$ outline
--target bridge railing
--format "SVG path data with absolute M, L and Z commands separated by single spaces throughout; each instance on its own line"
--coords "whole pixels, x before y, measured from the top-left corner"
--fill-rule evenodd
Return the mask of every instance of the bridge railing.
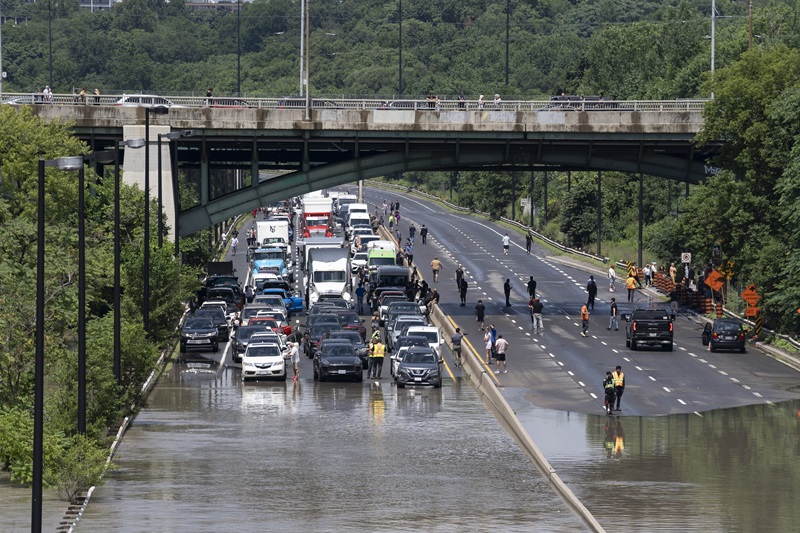
M 572 112 L 595 111 L 644 112 L 668 112 L 701 111 L 707 103 L 707 99 L 644 100 L 571 100 L 567 101 L 549 100 L 510 100 L 501 102 L 469 100 L 464 101 L 452 100 L 405 99 L 399 100 L 371 99 L 341 99 L 313 97 L 311 103 L 312 109 L 393 110 L 434 111 L 494 111 L 517 112 Z M 147 95 L 99 95 L 87 94 L 85 98 L 71 94 L 55 94 L 46 100 L 41 94 L 19 93 L 3 93 L 0 104 L 17 105 L 106 106 L 138 107 L 143 106 L 162 106 L 179 108 L 304 109 L 307 101 L 301 97 L 269 98 L 258 98 L 177 96 L 154 97 L 146 103 L 123 103 L 124 98 L 147 98 Z

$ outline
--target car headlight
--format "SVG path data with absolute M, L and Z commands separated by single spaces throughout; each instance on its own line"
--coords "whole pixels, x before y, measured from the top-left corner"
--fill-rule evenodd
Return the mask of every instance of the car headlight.
M 215 332 L 210 332 L 205 335 L 208 337 L 213 337 L 217 335 L 217 333 Z
M 250 368 L 255 368 L 255 366 L 253 363 L 249 362 L 244 362 L 242 363 L 243 367 Z

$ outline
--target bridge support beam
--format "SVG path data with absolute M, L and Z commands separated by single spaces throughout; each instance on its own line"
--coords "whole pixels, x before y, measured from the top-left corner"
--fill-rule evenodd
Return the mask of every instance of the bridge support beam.
M 174 194 L 171 157 L 169 143 L 162 141 L 160 159 L 162 164 L 161 185 L 165 227 L 169 227 L 168 238 L 175 243 L 177 227 L 175 207 L 176 203 Z M 124 184 L 137 186 L 144 191 L 145 159 L 145 150 L 126 150 L 125 154 L 122 179 Z M 150 153 L 150 199 L 157 198 L 159 184 L 158 179 L 158 135 L 171 132 L 170 126 L 158 126 L 150 125 L 150 146 L 146 148 Z M 145 139 L 145 125 L 124 125 L 123 130 L 123 140 Z

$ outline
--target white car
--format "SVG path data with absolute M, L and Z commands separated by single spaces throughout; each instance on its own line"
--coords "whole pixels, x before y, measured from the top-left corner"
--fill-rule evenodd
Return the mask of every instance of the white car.
M 253 333 L 250 340 L 251 342 L 264 343 L 274 343 L 279 345 L 282 354 L 285 359 L 289 357 L 290 350 L 286 336 L 270 330 L 266 330 Z
M 441 335 L 438 327 L 434 326 L 412 326 L 406 329 L 405 335 L 423 336 L 428 339 L 428 345 L 433 348 L 437 355 L 437 357 L 441 357 L 440 347 L 444 340 Z
M 356 252 L 351 259 L 351 270 L 353 273 L 357 272 L 359 267 L 366 268 L 367 264 L 368 254 L 367 252 Z
M 281 296 L 277 294 L 266 294 L 264 295 L 259 295 L 255 296 L 252 304 L 266 306 L 280 311 L 284 313 L 284 317 L 289 315 L 285 302 Z
M 266 379 L 280 380 L 285 381 L 287 376 L 285 359 L 280 347 L 277 343 L 268 343 L 256 342 L 252 337 L 242 358 L 242 371 L 241 376 L 243 381 Z
M 115 106 L 130 107 L 159 107 L 178 108 L 189 107 L 184 105 L 178 105 L 163 97 L 154 95 L 137 94 L 135 95 L 124 95 L 114 103 Z

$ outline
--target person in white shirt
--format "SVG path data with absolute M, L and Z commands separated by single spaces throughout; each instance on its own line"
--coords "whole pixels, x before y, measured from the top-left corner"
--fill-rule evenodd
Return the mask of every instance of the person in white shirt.
M 504 255 L 508 255 L 508 253 L 510 245 L 510 239 L 507 233 L 503 236 L 502 240 L 504 252 Z
M 609 292 L 614 292 L 615 290 L 615 282 L 616 274 L 613 263 L 609 268 L 608 272 L 609 286 Z

